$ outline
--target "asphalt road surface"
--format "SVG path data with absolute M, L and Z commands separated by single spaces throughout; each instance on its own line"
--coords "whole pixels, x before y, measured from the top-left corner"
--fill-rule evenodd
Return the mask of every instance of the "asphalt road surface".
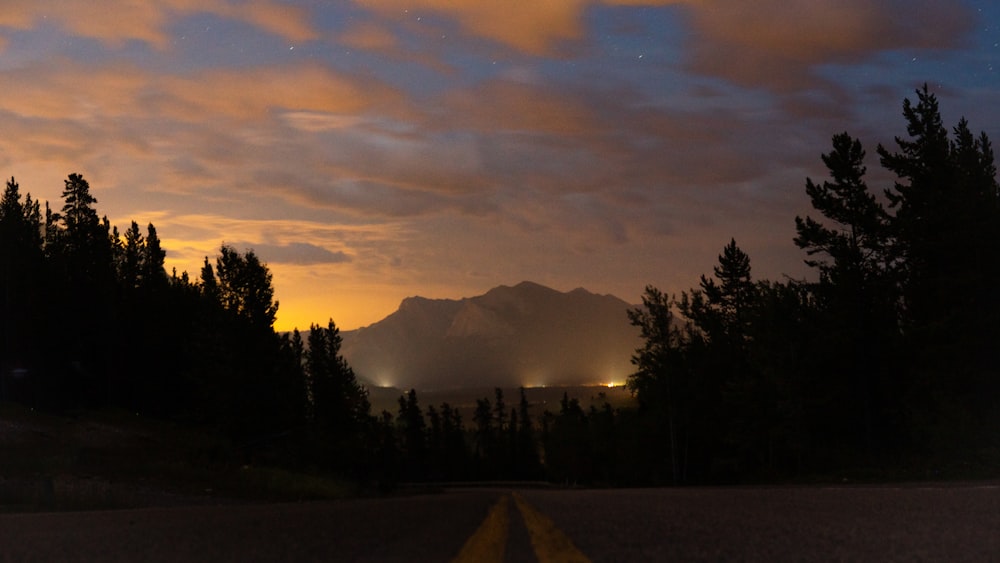
M 862 487 L 636 489 L 628 490 L 472 489 L 406 497 L 286 504 L 203 506 L 91 512 L 0 514 L 0 561 L 479 561 L 937 561 L 1000 561 L 1000 486 L 971 484 L 942 486 Z

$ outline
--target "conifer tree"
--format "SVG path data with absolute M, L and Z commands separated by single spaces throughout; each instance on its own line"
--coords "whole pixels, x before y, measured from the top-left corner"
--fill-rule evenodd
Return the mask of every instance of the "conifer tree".
M 162 287 L 167 280 L 165 266 L 166 251 L 163 249 L 155 227 L 152 223 L 148 223 L 143 251 L 142 270 L 142 278 L 145 286 L 155 288 Z
M 721 350 L 726 347 L 741 349 L 749 328 L 750 309 L 754 303 L 756 289 L 751 277 L 750 257 L 737 246 L 735 239 L 731 239 L 718 258 L 718 265 L 713 267 L 714 278 L 700 277 L 700 289 L 682 295 L 680 310 L 700 331 L 699 335 L 719 345 Z
M 663 441 L 667 450 L 669 476 L 675 485 L 686 481 L 688 465 L 687 454 L 691 428 L 690 421 L 692 409 L 696 407 L 691 399 L 696 377 L 687 358 L 686 339 L 672 312 L 673 304 L 669 297 L 653 286 L 648 286 L 642 297 L 642 306 L 628 311 L 630 322 L 641 330 L 642 347 L 637 349 L 631 360 L 637 371 L 628 377 L 627 385 L 636 395 L 641 407 L 648 411 L 657 428 L 666 434 Z
M 911 398 L 915 413 L 937 436 L 949 436 L 944 442 L 950 445 L 978 438 L 997 419 L 994 400 L 1000 390 L 1000 365 L 995 356 L 995 336 L 1000 330 L 1000 296 L 995 288 L 1000 275 L 1000 194 L 991 142 L 984 132 L 974 137 L 965 118 L 959 121 L 952 140 L 943 124 L 936 96 L 925 86 L 916 92 L 918 102 L 904 101 L 903 114 L 907 124 L 907 138 L 896 137 L 897 152 L 878 146 L 881 164 L 898 178 L 886 195 L 895 213 L 890 224 L 901 266 L 901 325 L 915 386 Z
M 831 402 L 839 405 L 826 415 L 836 421 L 841 439 L 861 439 L 861 445 L 871 454 L 877 445 L 899 444 L 899 436 L 890 436 L 892 413 L 899 413 L 899 399 L 906 391 L 898 370 L 891 367 L 896 346 L 896 316 L 897 296 L 894 272 L 897 264 L 893 257 L 888 214 L 868 188 L 865 180 L 864 149 L 859 141 L 842 132 L 833 137 L 833 150 L 821 156 L 833 180 L 818 184 L 807 178 L 806 191 L 815 209 L 823 216 L 824 220 L 796 217 L 795 244 L 810 256 L 806 263 L 820 272 L 819 283 L 812 287 L 821 308 L 820 320 L 826 341 L 823 360 L 815 364 L 821 372 L 810 375 L 825 380 Z
M 34 366 L 39 355 L 38 343 L 43 335 L 45 302 L 47 297 L 44 293 L 45 281 L 42 242 L 42 223 L 39 202 L 27 194 L 23 199 L 16 179 L 12 178 L 7 183 L 0 204 L 0 371 L 0 377 L 5 377 L 13 373 L 22 373 Z
M 315 324 L 310 327 L 307 349 L 304 353 L 306 371 L 309 383 L 309 393 L 312 398 L 313 418 L 326 427 L 328 434 L 345 436 L 357 433 L 370 414 L 370 406 L 367 396 L 367 392 L 358 382 L 353 371 L 340 352 L 342 341 L 339 330 L 331 318 L 325 328 Z M 301 342 L 295 346 L 301 347 Z
M 218 297 L 223 308 L 257 328 L 264 331 L 271 331 L 276 317 L 279 303 L 274 300 L 274 290 L 272 284 L 272 275 L 266 265 L 262 263 L 253 250 L 249 250 L 241 254 L 232 247 L 224 244 L 220 250 L 220 256 L 216 259 L 215 273 L 217 277 Z

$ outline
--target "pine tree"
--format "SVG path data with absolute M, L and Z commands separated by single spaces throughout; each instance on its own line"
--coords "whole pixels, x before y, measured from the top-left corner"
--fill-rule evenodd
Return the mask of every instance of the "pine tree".
M 427 447 L 426 425 L 421 408 L 419 406 L 416 391 L 412 389 L 398 399 L 399 409 L 396 421 L 400 437 L 399 441 L 406 470 L 405 474 L 415 480 L 422 480 L 426 477 Z
M 266 265 L 261 262 L 252 249 L 241 254 L 229 245 L 222 245 L 219 256 L 216 261 L 215 272 L 217 277 L 218 297 L 223 308 L 261 330 L 271 332 L 279 305 L 274 299 L 274 292 L 272 284 L 272 275 Z
M 673 303 L 667 296 L 653 286 L 648 286 L 642 297 L 642 306 L 628 311 L 630 322 L 639 329 L 643 345 L 633 355 L 632 362 L 638 370 L 628 378 L 627 386 L 635 393 L 641 408 L 648 412 L 658 430 L 665 433 L 663 442 L 668 449 L 666 457 L 670 478 L 675 485 L 686 481 L 688 462 L 687 455 L 691 429 L 690 420 L 694 405 L 692 399 L 696 376 L 687 360 L 686 339 L 672 312 Z
M 44 339 L 45 277 L 42 244 L 42 223 L 39 203 L 28 194 L 22 199 L 18 183 L 12 177 L 7 183 L 0 204 L 0 332 L 0 379 L 15 373 L 22 374 L 36 366 L 39 357 L 38 342 Z M 8 388 L 5 398 L 16 398 Z M 0 392 L 4 387 L 0 381 Z
M 890 243 L 887 223 L 888 215 L 869 190 L 864 179 L 866 168 L 863 164 L 865 153 L 860 142 L 845 133 L 833 136 L 833 151 L 821 156 L 834 181 L 817 184 L 810 179 L 806 180 L 806 191 L 815 209 L 834 223 L 834 227 L 829 227 L 809 217 L 796 217 L 797 234 L 795 244 L 806 251 L 809 256 L 824 255 L 806 261 L 808 265 L 819 269 L 823 281 L 835 284 L 846 283 L 861 288 L 866 284 L 884 277 L 886 271 L 891 265 L 888 253 Z
M 476 407 L 473 414 L 474 432 L 474 453 L 476 460 L 480 467 L 481 477 L 494 477 L 492 472 L 495 468 L 493 462 L 496 455 L 496 432 L 494 421 L 493 408 L 488 398 L 476 399 Z
M 540 476 L 540 462 L 538 454 L 537 439 L 531 415 L 531 406 L 528 401 L 525 387 L 520 387 L 518 407 L 516 412 L 517 428 L 514 447 L 516 462 L 514 466 L 517 478 L 536 478 Z M 512 420 L 514 419 L 512 412 Z
M 60 216 L 61 221 L 67 233 L 68 239 L 67 243 L 70 251 L 79 251 L 94 243 L 102 234 L 100 219 L 94 206 L 97 202 L 96 198 L 91 195 L 89 183 L 80 175 L 75 173 L 69 175 L 62 193 L 64 203 Z
M 145 268 L 143 252 L 145 240 L 136 222 L 132 221 L 130 227 L 125 234 L 119 274 L 120 280 L 124 287 L 129 290 L 135 290 L 143 284 L 143 276 L 141 272 Z
M 749 328 L 750 309 L 755 299 L 755 286 L 751 277 L 750 257 L 738 247 L 735 239 L 731 239 L 718 258 L 718 264 L 713 268 L 714 278 L 708 278 L 702 274 L 700 281 L 700 289 L 694 290 L 689 294 L 683 294 L 679 307 L 683 315 L 693 322 L 699 330 L 699 336 L 724 347 L 741 349 Z
M 160 240 L 155 227 L 151 222 L 147 226 L 147 231 L 143 248 L 141 274 L 144 286 L 148 288 L 161 288 L 167 281 L 166 273 L 164 264 L 166 256 L 166 251 L 162 249 Z
M 996 361 L 994 335 L 1000 332 L 1000 298 L 995 287 L 1000 275 L 1000 196 L 992 147 L 984 132 L 975 138 L 963 118 L 953 130 L 954 139 L 950 140 L 941 118 L 937 100 L 925 85 L 917 94 L 916 105 L 905 99 L 903 109 L 909 138 L 895 138 L 898 153 L 879 146 L 878 151 L 883 166 L 899 178 L 886 194 L 895 213 L 890 224 L 901 266 L 902 322 L 910 371 L 916 375 L 916 387 L 910 401 L 926 426 L 936 427 L 935 434 L 951 436 L 944 441 L 950 444 L 976 439 L 995 418 L 994 398 L 1000 391 L 1000 362 Z
M 357 433 L 370 415 L 370 405 L 367 392 L 358 382 L 353 371 L 341 353 L 342 338 L 334 321 L 330 319 L 326 328 L 317 324 L 311 325 L 308 339 L 308 347 L 304 353 L 306 372 L 309 383 L 309 394 L 312 399 L 313 416 L 325 429 L 329 436 L 345 437 Z M 301 348 L 301 341 L 295 347 Z
M 865 181 L 864 149 L 859 141 L 842 132 L 833 137 L 833 151 L 821 156 L 833 180 L 817 184 L 807 178 L 806 189 L 813 206 L 831 225 L 809 217 L 796 217 L 797 235 L 793 242 L 810 256 L 806 263 L 820 272 L 819 283 L 812 287 L 821 308 L 821 321 L 826 343 L 823 361 L 816 364 L 824 373 L 812 375 L 828 382 L 829 395 L 838 406 L 827 415 L 838 423 L 842 440 L 860 439 L 867 452 L 873 453 L 877 445 L 900 444 L 899 436 L 891 434 L 893 413 L 899 413 L 899 398 L 905 394 L 905 383 L 892 366 L 897 339 L 895 270 L 897 263 L 893 257 L 888 214 L 870 191 Z

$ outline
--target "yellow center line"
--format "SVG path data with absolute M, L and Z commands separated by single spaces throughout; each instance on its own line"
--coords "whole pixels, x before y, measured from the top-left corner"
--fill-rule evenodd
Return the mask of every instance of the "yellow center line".
M 590 563 L 590 559 L 581 552 L 564 533 L 560 531 L 550 519 L 529 505 L 521 495 L 515 492 L 513 497 L 521 513 L 529 534 L 534 551 L 539 563 Z
M 466 542 L 452 563 L 480 562 L 485 563 L 503 563 L 508 534 L 509 524 L 508 504 L 510 499 L 509 495 L 503 495 L 492 508 L 481 525 Z

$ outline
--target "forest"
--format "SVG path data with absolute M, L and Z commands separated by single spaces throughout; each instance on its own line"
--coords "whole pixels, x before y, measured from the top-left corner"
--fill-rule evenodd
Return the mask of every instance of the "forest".
M 233 445 L 233 462 L 328 472 L 385 490 L 401 482 L 517 479 L 593 485 L 670 485 L 829 479 L 916 479 L 997 475 L 1000 463 L 1000 369 L 994 341 L 1000 332 L 1000 193 L 990 141 L 962 119 L 950 130 L 943 124 L 936 97 L 925 87 L 903 103 L 906 135 L 895 137 L 895 147 L 876 147 L 879 163 L 896 181 L 877 192 L 867 186 L 864 145 L 847 133 L 836 134 L 822 159 L 830 178 L 804 183 L 814 214 L 796 218 L 793 242 L 815 273 L 813 280 L 759 280 L 752 277 L 751 258 L 732 240 L 722 248 L 716 267 L 689 290 L 673 296 L 648 285 L 640 306 L 626 313 L 642 337 L 628 385 L 637 400 L 635 408 L 588 407 L 566 394 L 554 413 L 500 391 L 477 400 L 472 420 L 465 421 L 452 404 L 421 406 L 415 390 L 401 395 L 396 412 L 373 413 L 366 391 L 340 353 L 341 337 L 333 320 L 288 334 L 273 330 L 278 305 L 268 267 L 255 252 L 226 246 L 196 274 L 167 272 L 156 227 L 132 224 L 122 232 L 99 215 L 87 180 L 70 173 L 57 212 L 8 181 L 0 205 L 0 399 L 51 412 L 120 409 L 224 435 Z

